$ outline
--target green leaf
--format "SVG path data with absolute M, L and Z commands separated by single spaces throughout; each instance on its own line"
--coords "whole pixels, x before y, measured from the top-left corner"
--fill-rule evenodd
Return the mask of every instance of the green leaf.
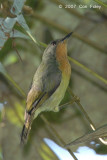
M 2 120 L 2 109 L 4 108 L 4 104 L 2 103 L 0 103 L 0 123 Z

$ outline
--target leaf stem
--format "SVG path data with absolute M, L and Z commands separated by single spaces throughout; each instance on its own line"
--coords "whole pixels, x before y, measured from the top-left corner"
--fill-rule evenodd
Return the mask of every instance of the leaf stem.
M 9 81 L 10 81 L 13 86 L 19 91 L 19 94 L 20 92 L 23 97 L 27 96 L 26 95 L 24 92 L 19 86 L 12 78 L 9 74 L 6 73 L 5 76 L 8 80 Z
M 107 4 L 106 4 L 99 0 L 94 0 L 94 1 L 103 6 L 107 8 Z
M 76 60 L 70 57 L 67 58 L 71 61 L 72 61 L 72 62 L 80 67 L 91 74 L 92 75 L 100 80 L 106 84 L 107 84 L 107 80 L 103 78 L 103 77 L 99 75 L 95 72 L 90 69 L 84 65 L 80 63 Z

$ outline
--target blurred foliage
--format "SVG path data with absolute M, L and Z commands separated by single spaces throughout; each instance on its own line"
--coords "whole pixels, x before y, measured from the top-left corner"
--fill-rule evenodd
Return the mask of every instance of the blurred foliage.
M 4 65 L 8 65 L 16 63 L 18 60 L 18 56 L 13 53 L 12 53 L 8 55 L 9 56 L 5 58 L 7 59 L 4 60 Z
M 9 121 L 17 126 L 19 126 L 19 127 L 23 125 L 24 122 L 23 117 L 24 113 L 24 109 L 23 106 L 22 108 L 23 104 L 19 104 L 18 102 L 15 102 L 15 104 L 12 104 L 15 106 L 10 108 L 8 105 L 6 112 L 7 118 L 8 116 Z
M 3 103 L 0 103 L 0 123 L 2 120 L 2 112 L 4 105 Z
M 2 111 L 4 106 L 3 103 L 0 103 L 0 123 L 2 122 Z M 0 144 L 0 160 L 4 159 L 3 158 L 2 153 L 2 149 Z M 0 125 L 1 125 L 2 124 L 0 124 Z
M 39 147 L 38 151 L 40 155 L 43 159 L 44 160 L 58 160 L 58 158 L 56 156 L 45 143 L 42 143 L 40 149 Z
M 107 155 L 107 151 L 106 153 L 107 149 L 107 146 L 105 145 L 106 146 L 100 145 L 96 147 L 96 153 L 103 155 L 103 154 Z
M 3 158 L 1 150 L 0 151 L 0 160 L 4 159 Z
M 43 0 L 31 0 L 33 1 L 27 0 L 26 5 L 30 6 L 34 9 L 32 10 L 40 10 L 41 12 L 42 8 L 43 10 L 45 6 L 44 5 Z

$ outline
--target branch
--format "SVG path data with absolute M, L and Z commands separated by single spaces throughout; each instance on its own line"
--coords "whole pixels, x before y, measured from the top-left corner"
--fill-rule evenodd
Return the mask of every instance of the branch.
M 57 132 L 52 126 L 52 124 L 50 124 L 48 120 L 42 115 L 40 115 L 41 119 L 45 122 L 46 126 L 48 126 L 49 132 L 51 128 L 51 131 L 54 137 L 56 138 L 57 136 L 58 141 L 63 145 L 65 146 L 66 144 L 59 134 Z M 77 159 L 73 153 L 70 149 L 71 148 L 67 147 L 68 152 L 70 153 L 75 160 L 77 160 Z
M 68 57 L 69 60 L 73 62 L 73 63 L 77 65 L 88 72 L 92 75 L 100 80 L 106 84 L 107 84 L 107 80 L 105 79 L 101 76 L 96 73 L 84 65 L 80 63 L 76 60 L 70 57 Z
M 76 102 L 83 114 L 89 123 L 92 130 L 95 131 L 96 129 L 95 125 L 94 124 L 90 118 L 87 113 L 84 109 L 80 102 L 77 100 L 76 101 Z M 75 97 L 75 96 L 70 87 L 69 86 L 68 90 L 70 94 L 74 97 Z M 107 145 L 107 143 L 104 139 L 103 141 L 103 138 L 99 138 L 99 139 L 103 144 Z
M 107 124 L 103 126 L 99 128 L 98 128 L 94 131 L 90 133 L 83 135 L 85 136 L 80 137 L 77 139 L 71 142 L 64 146 L 67 147 L 73 145 L 75 145 L 86 142 L 92 141 L 94 139 L 101 137 L 107 136 Z
M 0 65 L 0 72 L 3 76 L 4 74 L 4 78 L 5 76 L 6 78 L 12 86 L 16 88 L 19 93 L 24 97 L 25 97 L 25 93 L 24 92 L 19 86 L 12 78 L 7 72 L 3 66 L 1 62 Z

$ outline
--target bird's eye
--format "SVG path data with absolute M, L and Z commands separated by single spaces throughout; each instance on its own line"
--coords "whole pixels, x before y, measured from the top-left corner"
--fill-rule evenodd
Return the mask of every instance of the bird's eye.
M 55 45 L 56 45 L 56 41 L 53 41 L 52 44 Z

